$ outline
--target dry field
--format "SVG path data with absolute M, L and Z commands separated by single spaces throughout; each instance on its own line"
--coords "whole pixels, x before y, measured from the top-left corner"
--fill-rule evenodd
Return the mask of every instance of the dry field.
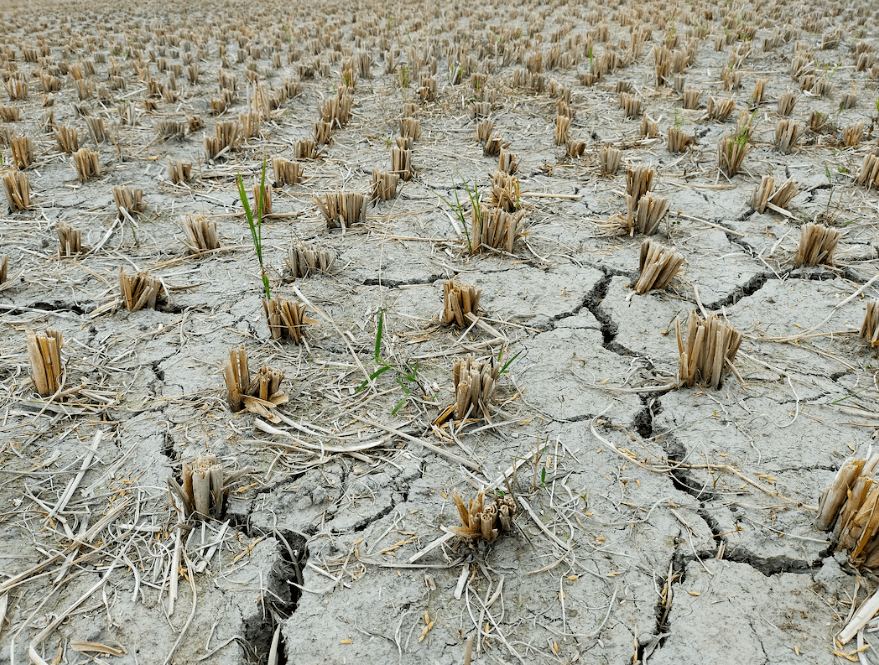
M 874 3 L 765 1 L 448 3 L 6 2 L 0 4 L 0 449 L 0 663 L 296 663 L 879 663 L 872 604 L 841 638 L 839 634 L 879 584 L 879 493 L 869 460 L 877 427 L 879 111 L 879 11 Z

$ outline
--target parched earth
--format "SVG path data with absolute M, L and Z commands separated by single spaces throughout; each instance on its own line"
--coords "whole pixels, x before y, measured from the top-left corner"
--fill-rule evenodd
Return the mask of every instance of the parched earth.
M 814 524 L 819 496 L 847 457 L 868 455 L 878 424 L 875 350 L 858 333 L 877 288 L 877 197 L 867 170 L 876 153 L 877 13 L 870 3 L 703 2 L 291 4 L 7 2 L 0 6 L 0 143 L 9 209 L 0 220 L 0 254 L 9 260 L 0 306 L 0 663 L 614 663 L 877 663 L 871 628 L 844 646 L 834 640 L 854 610 L 878 585 L 873 572 L 855 569 Z M 627 172 L 653 168 L 652 203 L 668 207 L 651 239 L 680 252 L 684 265 L 667 288 L 635 293 L 643 235 L 625 232 Z M 693 311 L 717 316 L 744 336 L 720 387 L 681 385 L 677 332 Z M 480 491 L 515 500 L 513 525 L 490 542 L 457 538 L 456 495 L 473 500 Z M 253 373 L 266 366 L 284 373 L 276 403 L 232 411 L 223 364 L 241 346 Z M 502 367 L 486 409 L 437 419 L 455 400 L 453 363 L 468 356 Z M 500 148 L 516 163 L 506 202 L 521 226 L 513 246 L 476 247 L 473 206 L 488 220 L 500 195 Z M 184 502 L 168 486 L 210 455 L 227 479 L 207 520 L 179 514 Z M 58 388 L 39 395 L 26 340 L 53 328 L 63 336 Z M 303 344 L 269 334 L 262 274 L 272 295 L 306 305 Z M 452 280 L 481 290 L 478 315 L 460 327 L 444 324 L 444 284 Z M 797 266 L 797 251 L 805 224 L 820 223 L 840 234 L 835 250 L 818 266 Z M 238 176 L 253 207 L 263 172 L 272 203 L 261 228 L 263 274 L 240 198 Z M 156 307 L 127 310 L 119 272 L 156 279 Z M 336 258 L 330 269 L 296 277 L 284 261 L 298 242 Z M 320 207 L 340 193 L 364 195 L 367 206 L 346 228 L 328 222 Z M 783 205 L 762 206 L 752 196 L 766 176 L 795 183 L 796 194 Z M 218 247 L 193 251 L 184 229 L 188 222 L 214 224 Z M 375 200 L 374 170 L 403 176 L 392 199 Z M 718 168 L 718 150 L 747 150 L 738 172 Z M 281 183 L 277 157 L 300 164 L 301 182 Z M 675 131 L 688 136 L 683 152 L 668 151 Z

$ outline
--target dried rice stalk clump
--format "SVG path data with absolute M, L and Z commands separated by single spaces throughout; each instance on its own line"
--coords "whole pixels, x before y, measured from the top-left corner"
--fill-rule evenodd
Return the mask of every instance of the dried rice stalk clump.
M 678 127 L 669 126 L 667 130 L 668 149 L 670 153 L 677 154 L 685 151 L 694 141 L 694 136 L 688 134 Z
M 315 323 L 304 315 L 306 307 L 303 303 L 291 301 L 281 297 L 276 297 L 271 299 L 262 301 L 272 339 L 291 339 L 297 344 L 301 344 L 304 334 L 305 323 Z
M 468 314 L 477 315 L 481 292 L 472 285 L 463 285 L 448 279 L 444 284 L 444 309 L 442 323 L 446 325 L 456 324 L 461 329 L 468 321 Z
M 719 387 L 727 365 L 739 379 L 733 363 L 742 340 L 742 335 L 732 326 L 713 314 L 704 320 L 691 310 L 687 325 L 687 342 L 685 346 L 681 334 L 680 322 L 676 320 L 676 330 L 680 359 L 680 383 L 685 386 L 692 386 L 698 381 L 715 389 Z
M 182 140 L 186 137 L 188 124 L 184 121 L 165 119 L 154 121 L 154 130 L 157 137 L 163 140 L 172 139 Z
M 879 462 L 879 454 L 874 454 L 868 459 L 849 458 L 838 471 L 831 485 L 821 493 L 819 508 L 815 523 L 817 529 L 823 531 L 833 531 L 833 540 L 836 544 L 836 550 L 843 550 L 847 552 L 852 563 L 855 567 L 873 568 L 879 565 L 879 538 L 875 538 L 879 530 L 879 485 L 875 476 L 876 467 Z
M 297 160 L 312 159 L 316 153 L 316 144 L 314 140 L 310 139 L 303 139 L 296 142 L 294 150 L 294 155 Z
M 391 170 L 395 173 L 399 174 L 403 181 L 408 181 L 412 178 L 413 172 L 411 164 L 411 149 L 402 149 L 394 146 L 391 150 Z
M 379 201 L 377 200 L 386 201 L 391 200 L 395 198 L 397 194 L 397 189 L 400 179 L 400 175 L 396 173 L 381 171 L 377 168 L 374 168 L 372 174 L 372 200 Z
M 120 268 L 119 276 L 120 290 L 127 311 L 137 311 L 146 307 L 154 310 L 159 292 L 162 286 L 160 280 L 152 276 L 149 272 L 143 271 L 134 275 L 125 274 L 124 268 Z
M 683 92 L 683 108 L 690 110 L 697 109 L 699 105 L 702 93 L 702 90 L 686 89 Z
M 416 141 L 421 135 L 420 121 L 416 119 L 407 117 L 401 120 L 401 127 L 400 134 L 402 137 L 409 138 Z
M 794 266 L 815 266 L 820 264 L 833 265 L 833 257 L 840 235 L 838 230 L 829 228 L 823 225 L 814 223 L 806 223 L 801 228 L 801 239 L 794 260 Z
M 472 221 L 470 243 L 471 254 L 478 253 L 482 246 L 503 250 L 512 254 L 515 241 L 520 235 L 523 212 L 509 213 L 499 208 L 492 208 L 485 210 L 477 205 L 472 212 Z
M 9 142 L 15 164 L 17 169 L 22 170 L 26 169 L 34 160 L 34 152 L 33 143 L 29 137 L 13 137 Z
M 495 391 L 501 365 L 493 356 L 485 361 L 474 360 L 470 353 L 463 359 L 456 359 L 453 366 L 453 379 L 456 398 L 455 409 L 455 417 L 460 420 L 473 416 L 477 418 L 479 413 L 488 418 L 488 405 Z
M 314 139 L 317 144 L 322 145 L 330 144 L 332 140 L 332 132 L 333 126 L 331 123 L 324 121 L 318 121 L 314 126 Z
M 620 150 L 613 147 L 603 146 L 599 154 L 599 160 L 601 175 L 607 176 L 615 174 L 620 167 L 622 154 Z
M 782 94 L 778 99 L 777 108 L 778 115 L 785 118 L 791 114 L 799 97 L 793 92 L 789 91 Z
M 635 232 L 646 235 L 653 235 L 668 211 L 669 205 L 667 198 L 647 194 L 636 200 L 633 196 L 626 194 L 627 208 L 627 233 L 632 236 Z
M 870 343 L 871 347 L 879 346 L 879 300 L 868 301 L 866 307 L 866 313 L 859 335 Z
M 514 154 L 504 149 L 500 149 L 498 170 L 513 175 L 518 169 L 518 163 Z
M 632 119 L 637 118 L 641 112 L 641 100 L 635 95 L 624 92 L 620 94 L 620 107 L 624 109 L 626 117 Z
M 66 126 L 60 126 L 55 129 L 54 133 L 57 140 L 62 151 L 69 154 L 76 152 L 79 148 L 79 141 L 77 129 Z
M 5 255 L 0 256 L 0 286 L 1 286 L 7 283 L 8 275 L 8 256 L 4 254 Z
M 346 228 L 355 223 L 362 222 L 365 218 L 366 209 L 368 204 L 368 198 L 363 194 L 340 192 L 323 194 L 323 199 L 319 196 L 312 197 L 312 201 L 317 205 L 327 222 L 328 228 L 342 227 Z
M 3 188 L 9 207 L 10 211 L 14 212 L 30 208 L 30 189 L 29 176 L 21 171 L 15 171 L 4 175 L 2 180 Z
M 14 107 L 0 106 L 0 120 L 6 123 L 10 123 L 19 121 L 21 117 L 21 109 L 18 107 Z
M 751 120 L 744 111 L 740 116 L 736 129 L 732 136 L 728 131 L 718 140 L 717 152 L 719 169 L 729 177 L 736 175 L 741 168 L 745 157 L 750 150 L 749 139 L 751 127 Z
M 73 154 L 73 163 L 80 181 L 85 181 L 94 176 L 100 176 L 99 154 L 86 148 L 82 148 Z
M 168 480 L 169 492 L 179 500 L 180 506 L 175 506 L 185 520 L 192 518 L 200 520 L 211 519 L 219 519 L 223 514 L 225 499 L 231 484 L 251 469 L 244 469 L 227 476 L 216 457 L 212 455 L 205 455 L 196 458 L 193 462 L 184 463 L 181 475 L 182 486 L 169 476 Z
M 275 178 L 275 182 L 277 186 L 281 186 L 289 184 L 296 184 L 302 181 L 303 169 L 301 164 L 297 162 L 288 160 L 284 158 L 277 157 L 272 159 L 272 167 Z
M 678 272 L 684 261 L 683 256 L 674 249 L 648 239 L 643 242 L 641 248 L 639 265 L 640 275 L 634 287 L 636 293 L 643 294 L 654 289 L 658 290 L 665 289 Z
M 176 160 L 172 161 L 169 156 L 168 161 L 168 167 L 167 171 L 168 177 L 172 184 L 178 184 L 187 183 L 190 181 L 192 172 L 192 162 L 183 160 Z
M 56 228 L 60 246 L 59 253 L 59 258 L 65 258 L 78 255 L 82 252 L 81 237 L 81 231 L 72 227 L 65 222 L 59 222 Z
M 510 494 L 501 497 L 495 494 L 494 499 L 494 504 L 485 505 L 483 492 L 479 492 L 475 500 L 470 500 L 466 505 L 459 494 L 455 491 L 453 498 L 457 507 L 462 526 L 450 528 L 460 539 L 472 544 L 480 540 L 491 542 L 498 538 L 501 532 L 511 530 L 512 520 L 516 512 L 516 503 Z
M 763 213 L 767 207 L 778 212 L 786 209 L 789 202 L 799 192 L 799 185 L 792 179 L 788 179 L 777 188 L 774 188 L 774 178 L 770 176 L 763 176 L 759 185 L 752 196 L 751 206 L 759 212 Z
M 335 263 L 336 255 L 335 251 L 329 248 L 317 247 L 298 241 L 288 252 L 285 262 L 292 279 L 303 278 L 313 273 L 327 273 Z
M 781 119 L 776 126 L 775 139 L 775 147 L 781 153 L 786 155 L 790 153 L 803 134 L 803 127 L 797 121 L 786 119 Z
M 191 254 L 199 255 L 203 252 L 218 249 L 220 246 L 216 231 L 216 222 L 202 215 L 197 216 L 187 215 L 181 219 L 181 224 L 186 235 L 184 243 Z
M 141 189 L 127 186 L 121 187 L 113 187 L 113 198 L 120 218 L 123 217 L 123 209 L 131 215 L 144 211 L 143 198 L 143 193 Z
M 50 328 L 43 335 L 29 331 L 27 335 L 27 347 L 33 382 L 38 393 L 44 397 L 51 396 L 59 390 L 61 384 L 62 370 L 60 351 L 63 345 L 63 337 L 61 332 Z
M 863 136 L 865 126 L 865 122 L 862 121 L 854 125 L 848 126 L 843 129 L 843 142 L 846 147 L 854 147 L 859 144 Z
M 707 107 L 707 112 L 709 117 L 720 122 L 725 122 L 735 108 L 735 101 L 731 98 L 723 99 L 718 101 L 713 96 L 709 100 Z
M 633 197 L 636 202 L 645 194 L 653 188 L 653 183 L 655 174 L 655 170 L 649 167 L 643 166 L 627 169 L 627 174 L 626 195 Z
M 504 142 L 501 137 L 492 135 L 486 139 L 483 145 L 483 154 L 486 156 L 496 156 L 500 154 L 504 148 L 509 146 L 509 142 Z
M 565 156 L 572 158 L 576 158 L 581 157 L 585 153 L 586 147 L 585 141 L 577 141 L 570 139 L 566 143 L 566 149 Z
M 758 78 L 755 84 L 755 89 L 752 95 L 751 100 L 751 106 L 757 106 L 761 104 L 763 100 L 765 89 L 765 87 L 768 82 L 768 78 Z
M 855 181 L 860 185 L 866 185 L 869 190 L 874 187 L 879 188 L 879 157 L 873 154 L 866 154 Z
M 571 118 L 563 115 L 557 115 L 556 122 L 555 139 L 556 145 L 563 145 L 566 143 L 571 122 Z
M 234 121 L 217 122 L 215 126 L 215 136 L 205 136 L 205 148 L 208 158 L 212 160 L 217 158 L 228 151 L 237 149 L 240 132 L 240 128 L 238 122 Z
M 640 136 L 647 138 L 654 138 L 658 136 L 658 122 L 653 120 L 645 113 L 642 118 L 639 130 Z
M 520 184 L 518 178 L 501 171 L 496 171 L 492 176 L 492 187 L 489 194 L 488 201 L 489 206 L 500 208 L 507 212 L 514 212 L 520 208 L 521 204 L 520 195 L 521 197 Z
M 225 361 L 223 369 L 224 378 L 227 390 L 227 398 L 232 411 L 237 412 L 243 409 L 251 410 L 254 405 L 258 405 L 267 413 L 271 415 L 270 409 L 286 401 L 286 396 L 279 391 L 280 384 L 284 377 L 284 372 L 266 367 L 261 368 L 252 380 L 250 375 L 245 348 L 241 346 L 237 349 L 233 348 L 229 349 L 229 358 Z

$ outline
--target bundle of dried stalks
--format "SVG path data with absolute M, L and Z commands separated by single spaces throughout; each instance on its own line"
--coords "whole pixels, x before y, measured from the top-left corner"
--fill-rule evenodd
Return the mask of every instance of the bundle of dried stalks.
M 837 246 L 840 235 L 840 231 L 815 223 L 806 223 L 801 228 L 801 237 L 794 261 L 794 266 L 815 266 L 820 264 L 833 265 L 833 255 Z
M 413 140 L 417 140 L 421 135 L 420 121 L 409 117 L 401 119 L 401 123 L 400 136 L 410 138 Z
M 640 115 L 641 111 L 641 100 L 635 95 L 624 92 L 620 94 L 620 107 L 624 109 L 626 117 L 634 119 Z
M 48 397 L 59 391 L 62 381 L 62 366 L 60 352 L 63 345 L 63 337 L 61 332 L 50 328 L 42 335 L 29 330 L 27 334 L 27 347 L 33 382 L 37 391 L 41 396 Z
M 854 147 L 859 144 L 863 136 L 865 125 L 865 121 L 860 121 L 860 122 L 850 126 L 845 127 L 843 131 L 843 142 L 846 147 Z
M 0 286 L 1 286 L 7 283 L 8 275 L 8 256 L 4 254 L 5 255 L 0 256 Z
M 866 314 L 860 330 L 860 336 L 868 341 L 872 347 L 879 346 L 879 300 L 867 301 L 866 308 Z
M 169 156 L 168 161 L 167 175 L 171 183 L 176 184 L 187 183 L 190 181 L 192 172 L 192 162 L 183 160 L 172 160 Z
M 621 151 L 615 148 L 604 146 L 600 149 L 599 157 L 600 171 L 602 175 L 607 176 L 615 174 L 621 165 Z
M 87 116 L 85 119 L 89 133 L 93 141 L 96 145 L 104 142 L 105 138 L 105 133 L 103 119 L 93 116 Z
M 791 114 L 798 99 L 798 95 L 791 91 L 789 91 L 784 93 L 779 97 L 777 105 L 777 111 L 780 117 L 786 117 Z
M 445 325 L 455 324 L 460 328 L 468 324 L 467 314 L 477 315 L 481 290 L 477 290 L 474 285 L 463 285 L 448 279 L 444 284 L 444 308 L 442 322 Z
M 685 386 L 692 386 L 698 381 L 715 389 L 719 387 L 727 365 L 739 379 L 733 363 L 742 340 L 742 335 L 732 326 L 713 314 L 704 320 L 691 310 L 687 325 L 687 342 L 685 347 L 681 333 L 680 322 L 676 319 L 676 330 L 680 359 L 680 383 Z
M 725 90 L 732 91 L 741 88 L 742 72 L 737 70 L 731 70 L 728 66 L 724 66 L 721 76 L 722 83 Z
M 490 138 L 493 132 L 494 126 L 494 120 L 482 120 L 477 125 L 477 140 L 481 143 L 485 144 Z
M 500 154 L 504 147 L 508 146 L 510 143 L 505 143 L 501 137 L 497 136 L 489 136 L 483 144 L 483 154 L 486 156 L 496 156 Z
M 645 113 L 641 120 L 640 129 L 640 136 L 647 138 L 654 138 L 658 136 L 658 122 L 653 120 Z
M 770 176 L 763 176 L 760 184 L 755 190 L 751 200 L 752 207 L 762 214 L 768 206 L 777 211 L 786 209 L 789 202 L 796 194 L 799 190 L 798 184 L 792 179 L 788 179 L 776 189 L 774 189 L 774 178 Z
M 709 100 L 707 107 L 707 113 L 709 117 L 720 122 L 725 122 L 735 108 L 735 101 L 731 98 L 723 99 L 718 101 L 713 96 Z
M 625 193 L 636 201 L 649 191 L 652 190 L 655 173 L 654 169 L 644 166 L 627 169 L 627 180 Z
M 144 211 L 143 198 L 143 193 L 141 189 L 127 186 L 118 187 L 114 185 L 113 190 L 113 197 L 120 219 L 124 216 L 121 209 L 123 209 L 132 215 Z
M 254 207 L 258 206 L 261 196 L 261 210 L 263 215 L 270 215 L 272 212 L 272 188 L 263 185 L 255 178 L 252 186 Z
M 655 75 L 656 86 L 661 86 L 665 85 L 667 79 L 671 72 L 671 52 L 666 46 L 654 47 Z
M 396 173 L 381 171 L 375 167 L 372 172 L 372 200 L 378 200 L 385 201 L 394 199 L 397 194 L 397 189 L 400 179 L 400 175 Z
M 755 84 L 755 89 L 752 95 L 751 100 L 751 106 L 757 106 L 761 104 L 763 100 L 765 89 L 765 87 L 768 82 L 768 78 L 758 78 Z
M 856 107 L 857 103 L 857 93 L 853 92 L 848 93 L 843 93 L 841 97 L 839 109 L 842 110 L 850 109 Z
M 475 119 L 486 118 L 490 116 L 492 107 L 491 102 L 475 102 L 470 104 L 470 116 Z
M 686 89 L 683 92 L 683 108 L 690 110 L 698 108 L 702 93 L 702 90 Z
M 205 136 L 205 148 L 208 158 L 212 160 L 217 158 L 226 152 L 237 148 L 240 130 L 238 122 L 234 121 L 217 122 L 215 126 L 215 136 Z
M 294 150 L 294 155 L 297 160 L 310 159 L 314 157 L 316 148 L 316 144 L 314 140 L 310 139 L 303 139 L 296 142 Z
M 9 142 L 12 153 L 13 159 L 17 169 L 22 170 L 26 169 L 34 160 L 34 152 L 33 143 L 29 137 L 13 137 Z
M 667 130 L 668 151 L 674 154 L 684 152 L 694 140 L 694 136 L 686 134 L 683 130 L 676 127 L 670 126 Z
M 520 184 L 518 178 L 509 174 L 497 170 L 492 176 L 492 187 L 488 198 L 488 202 L 491 207 L 496 207 L 508 212 L 515 212 L 520 206 Z
M 191 215 L 187 215 L 181 219 L 181 224 L 186 235 L 184 242 L 189 252 L 196 255 L 200 255 L 204 251 L 218 249 L 220 246 L 216 231 L 216 222 L 202 215 L 195 216 Z
M 819 133 L 831 130 L 833 126 L 828 115 L 823 114 L 813 109 L 810 114 L 809 123 L 810 130 L 816 133 Z
M 331 143 L 332 139 L 332 133 L 333 125 L 329 122 L 321 120 L 314 124 L 314 139 L 317 144 L 324 145 Z
M 822 492 L 819 502 L 819 508 L 815 523 L 817 529 L 823 531 L 833 530 L 833 540 L 836 544 L 836 550 L 847 551 L 852 564 L 857 567 L 873 568 L 879 565 L 879 540 L 876 536 L 879 531 L 879 485 L 875 476 L 876 467 L 879 462 L 879 454 L 874 454 L 868 459 L 850 458 L 841 466 L 831 485 Z
M 197 520 L 218 519 L 223 515 L 225 498 L 231 484 L 250 469 L 246 469 L 227 476 L 214 455 L 204 455 L 196 458 L 193 462 L 183 464 L 181 476 L 182 486 L 169 476 L 168 480 L 169 494 L 177 498 L 180 505 L 175 507 L 185 521 L 193 518 Z
M 14 212 L 30 208 L 30 185 L 28 175 L 20 171 L 16 171 L 5 174 L 2 179 L 3 189 L 11 212 Z
M 639 265 L 640 275 L 634 286 L 635 293 L 642 294 L 654 289 L 665 289 L 676 275 L 684 261 L 683 256 L 674 249 L 648 239 L 643 242 L 641 248 Z
M 482 245 L 512 253 L 515 241 L 518 237 L 521 230 L 520 225 L 523 213 L 509 213 L 499 208 L 492 208 L 487 210 L 476 207 L 472 212 L 472 221 L 470 243 L 470 253 L 478 253 Z
M 456 359 L 453 366 L 453 376 L 456 399 L 455 410 L 455 418 L 463 420 L 472 416 L 477 418 L 479 413 L 489 419 L 488 405 L 495 391 L 499 373 L 501 366 L 493 356 L 484 361 L 475 360 L 469 353 L 464 359 Z
M 566 157 L 575 158 L 581 157 L 585 153 L 586 147 L 585 141 L 578 141 L 569 139 L 566 143 Z
M 298 241 L 288 252 L 285 261 L 291 279 L 303 278 L 312 273 L 326 273 L 332 268 L 336 259 L 336 253 L 331 248 L 317 247 Z
M 412 150 L 414 145 L 414 140 L 410 137 L 399 136 L 395 138 L 395 143 L 398 148 L 402 150 Z
M 866 185 L 868 189 L 875 187 L 879 189 L 879 157 L 873 154 L 866 154 L 855 181 L 860 185 Z
M 733 177 L 741 168 L 745 157 L 750 150 L 749 139 L 751 127 L 747 114 L 743 112 L 740 116 L 735 133 L 731 137 L 728 131 L 718 140 L 718 168 L 729 177 Z
M 327 222 L 328 228 L 340 227 L 345 228 L 357 222 L 362 222 L 365 218 L 368 198 L 362 194 L 343 192 L 325 193 L 322 199 L 319 195 L 312 197 L 312 201 L 317 205 Z
M 518 163 L 515 158 L 514 154 L 504 149 L 501 149 L 499 156 L 498 170 L 510 174 L 514 174 L 518 168 Z
M 485 505 L 483 492 L 479 492 L 475 500 L 470 500 L 466 505 L 459 494 L 455 491 L 453 498 L 457 507 L 462 526 L 454 526 L 450 529 L 462 540 L 472 545 L 481 540 L 491 542 L 498 538 L 501 532 L 511 530 L 512 520 L 516 512 L 516 504 L 512 496 L 508 494 L 502 497 L 497 494 L 494 495 L 495 504 Z
M 154 277 L 147 271 L 140 272 L 135 275 L 129 275 L 125 273 L 124 268 L 120 268 L 119 277 L 120 291 L 127 311 L 138 311 L 146 307 L 154 310 L 159 291 L 162 287 L 160 280 Z
M 803 129 L 799 122 L 787 119 L 780 119 L 776 127 L 775 136 L 775 146 L 778 151 L 785 155 L 789 154 L 802 135 Z
M 191 134 L 203 128 L 204 126 L 204 121 L 201 116 L 195 115 L 186 115 L 186 123 L 189 133 Z
M 420 80 L 420 85 L 416 92 L 423 101 L 426 102 L 436 101 L 437 81 L 426 72 L 422 72 Z
M 653 235 L 668 211 L 669 205 L 667 198 L 646 194 L 636 200 L 633 196 L 626 194 L 627 216 L 626 221 L 629 235 L 636 233 L 647 235 Z
M 73 153 L 79 149 L 79 141 L 77 129 L 66 126 L 60 126 L 55 129 L 54 133 L 57 140 L 62 151 L 69 154 Z
M 14 107 L 0 106 L 0 118 L 3 122 L 10 123 L 19 121 L 21 117 L 21 109 L 18 107 Z
M 185 121 L 165 119 L 154 121 L 154 130 L 157 138 L 164 140 L 171 139 L 176 139 L 181 140 L 185 138 L 187 130 L 187 124 Z
M 407 181 L 411 180 L 413 173 L 411 163 L 411 150 L 407 149 L 402 149 L 394 146 L 391 150 L 391 171 L 399 175 L 403 181 Z
M 229 358 L 224 362 L 223 373 L 227 391 L 227 398 L 232 411 L 237 412 L 246 408 L 250 411 L 255 402 L 267 410 L 286 400 L 286 396 L 279 392 L 280 384 L 284 377 L 284 372 L 266 367 L 261 368 L 251 380 L 246 353 L 243 345 L 236 349 L 232 347 L 229 351 Z
M 82 252 L 81 239 L 81 231 L 72 227 L 63 221 L 58 223 L 56 230 L 58 236 L 60 247 L 59 254 L 60 258 L 66 258 L 78 255 Z
M 239 133 L 239 137 L 243 139 L 256 137 L 259 133 L 260 123 L 260 117 L 258 113 L 240 113 L 238 119 Z
M 270 332 L 273 339 L 291 339 L 297 344 L 302 343 L 305 323 L 315 323 L 305 316 L 306 305 L 277 296 L 271 299 L 262 301 Z
M 563 145 L 567 142 L 569 128 L 571 123 L 571 118 L 563 115 L 557 115 L 556 122 L 555 139 L 556 145 Z
M 284 158 L 277 157 L 272 159 L 272 166 L 275 177 L 275 182 L 276 186 L 282 186 L 286 184 L 295 184 L 301 182 L 303 174 L 303 169 L 300 163 L 288 160 Z
M 100 175 L 99 154 L 86 148 L 83 148 L 72 154 L 74 166 L 80 181 L 85 181 L 91 177 Z

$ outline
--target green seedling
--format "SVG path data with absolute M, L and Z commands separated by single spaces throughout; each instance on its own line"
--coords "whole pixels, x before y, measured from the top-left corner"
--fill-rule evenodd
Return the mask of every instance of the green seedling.
M 453 179 L 454 192 L 455 201 L 454 205 L 448 200 L 436 192 L 434 192 L 453 212 L 461 223 L 464 230 L 467 241 L 468 250 L 473 250 L 466 217 L 464 209 L 458 194 L 458 189 Z M 478 223 L 481 228 L 482 220 L 482 212 L 478 196 L 478 183 L 474 180 L 474 190 L 471 191 L 466 181 L 462 178 L 463 184 L 466 190 Z
M 502 366 L 498 373 L 499 375 L 501 374 L 508 373 L 509 367 L 518 357 L 522 353 L 520 351 L 506 361 Z M 498 363 L 501 363 L 503 361 L 503 357 L 506 347 L 502 347 L 499 353 L 498 358 Z
M 263 214 L 262 210 L 265 191 L 266 160 L 264 156 L 259 192 L 256 203 L 256 216 L 252 211 L 243 182 L 242 176 L 238 172 L 237 179 L 239 194 L 252 236 L 252 239 L 261 270 L 261 276 L 267 300 L 271 299 L 269 280 L 265 268 L 263 259 L 261 230 Z
M 680 130 L 681 130 L 683 123 L 683 117 L 680 116 L 679 111 L 676 110 L 675 115 L 674 121 L 674 125 L 675 129 Z
M 374 351 L 374 360 L 379 367 L 356 389 L 355 394 L 363 390 L 370 382 L 390 370 L 405 396 L 395 405 L 392 411 L 392 416 L 396 414 L 414 392 L 409 386 L 417 381 L 418 363 L 409 364 L 404 362 L 402 369 L 388 362 L 381 357 L 381 350 L 384 324 L 383 317 L 386 310 L 383 308 L 378 311 L 378 318 Z

